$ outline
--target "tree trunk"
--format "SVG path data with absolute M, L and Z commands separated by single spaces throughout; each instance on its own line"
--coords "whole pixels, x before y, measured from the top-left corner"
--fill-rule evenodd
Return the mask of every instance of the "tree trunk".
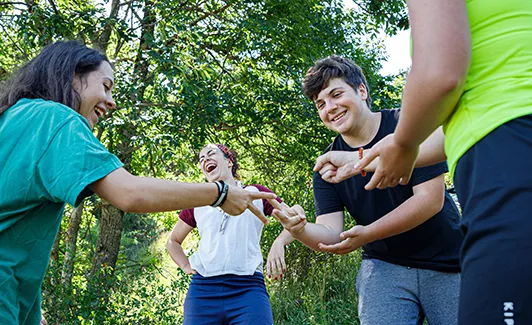
M 57 282 L 59 278 L 58 262 L 59 256 L 59 248 L 61 236 L 62 236 L 61 229 L 59 229 L 54 242 L 50 256 L 49 265 L 49 270 L 54 269 L 54 271 L 50 277 L 50 281 L 51 285 L 55 285 Z M 56 271 L 55 268 L 56 268 L 58 269 Z
M 111 4 L 111 8 L 109 16 L 109 23 L 106 24 L 101 34 L 94 40 L 93 45 L 104 53 L 106 53 L 108 47 L 109 41 L 114 24 L 113 21 L 118 20 L 117 18 L 120 7 L 120 0 L 113 0 Z
M 102 207 L 100 221 L 100 226 L 99 235 L 96 246 L 96 250 L 91 271 L 91 277 L 98 276 L 105 274 L 110 276 L 113 274 L 116 264 L 120 247 L 120 243 L 123 227 L 124 212 L 113 206 L 102 199 Z
M 66 233 L 65 240 L 65 254 L 62 271 L 61 278 L 62 283 L 68 291 L 71 287 L 71 282 L 73 274 L 74 263 L 77 249 L 77 239 L 80 227 L 80 225 L 84 208 L 84 201 L 82 201 L 79 206 L 73 209 L 70 218 L 68 229 Z

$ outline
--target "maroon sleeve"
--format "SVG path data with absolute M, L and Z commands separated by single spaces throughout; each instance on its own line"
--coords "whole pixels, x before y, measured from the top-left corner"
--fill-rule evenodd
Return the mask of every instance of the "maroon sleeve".
M 263 199 L 263 208 L 264 206 L 263 213 L 267 216 L 271 216 L 272 213 L 274 208 L 267 199 Z M 251 185 L 255 187 L 261 192 L 265 192 L 272 193 L 274 192 L 264 186 L 256 184 Z M 282 203 L 283 202 L 280 197 L 277 196 L 276 199 L 279 203 Z
M 179 214 L 179 219 L 180 219 L 190 226 L 194 228 L 197 226 L 196 223 L 196 221 L 194 215 L 194 209 L 184 209 L 186 210 L 182 210 Z

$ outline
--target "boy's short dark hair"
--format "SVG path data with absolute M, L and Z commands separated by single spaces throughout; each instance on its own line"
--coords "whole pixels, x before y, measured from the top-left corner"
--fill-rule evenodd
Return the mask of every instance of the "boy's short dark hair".
M 371 108 L 371 98 L 369 94 L 369 88 L 364 74 L 361 68 L 356 64 L 350 60 L 339 56 L 331 56 L 326 58 L 316 61 L 312 67 L 308 69 L 303 84 L 303 91 L 306 97 L 312 100 L 314 100 L 321 91 L 328 86 L 331 79 L 339 78 L 343 80 L 353 88 L 357 92 L 358 86 L 363 83 L 368 92 L 368 95 L 366 101 L 368 108 Z

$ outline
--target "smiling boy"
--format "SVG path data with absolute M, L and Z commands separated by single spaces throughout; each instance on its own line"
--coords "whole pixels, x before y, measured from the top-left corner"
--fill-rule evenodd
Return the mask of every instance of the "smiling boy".
M 336 184 L 325 182 L 318 172 L 314 176 L 314 191 L 317 223 L 281 221 L 291 235 L 312 249 L 344 255 L 363 246 L 363 259 L 357 279 L 358 309 L 361 324 L 380 325 L 399 324 L 421 324 L 425 317 L 431 325 L 457 324 L 460 273 L 458 257 L 462 236 L 459 226 L 459 213 L 451 198 L 445 191 L 444 174 L 447 170 L 446 163 L 416 169 L 409 184 L 391 189 L 366 191 L 364 187 L 370 178 L 357 175 Z M 394 131 L 399 115 L 399 110 L 370 111 L 371 99 L 366 79 L 360 67 L 345 58 L 334 56 L 317 61 L 308 71 L 303 84 L 304 94 L 314 102 L 320 117 L 326 127 L 339 134 L 325 151 L 357 151 L 361 148 L 369 149 L 382 138 Z M 344 208 L 356 220 L 357 225 L 344 233 Z M 277 239 L 286 243 L 289 235 L 285 232 Z

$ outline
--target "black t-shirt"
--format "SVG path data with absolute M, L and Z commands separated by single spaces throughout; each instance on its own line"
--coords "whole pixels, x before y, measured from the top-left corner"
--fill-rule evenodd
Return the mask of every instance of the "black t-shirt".
M 459 225 L 460 216 L 458 210 L 449 194 L 445 191 L 445 200 L 442 210 L 424 223 L 413 229 L 404 233 L 367 244 L 363 248 L 363 257 L 368 258 L 376 258 L 391 263 L 418 268 L 449 272 L 459 272 L 459 251 L 463 238 Z M 337 184 L 326 183 L 318 172 L 314 174 L 314 193 L 317 216 L 340 211 L 344 212 L 344 206 L 360 225 L 368 225 L 390 212 L 413 196 L 413 187 L 447 172 L 447 163 L 441 163 L 431 166 L 414 169 L 410 183 L 404 186 L 399 185 L 394 188 L 367 190 L 363 188 L 370 180 L 372 172 L 365 177 L 358 175 Z M 398 121 L 399 110 L 384 110 L 378 132 L 373 140 L 363 148 L 369 149 L 385 136 L 394 132 Z M 335 150 L 344 151 L 358 151 L 358 148 L 352 148 L 338 135 L 333 142 L 325 151 Z

